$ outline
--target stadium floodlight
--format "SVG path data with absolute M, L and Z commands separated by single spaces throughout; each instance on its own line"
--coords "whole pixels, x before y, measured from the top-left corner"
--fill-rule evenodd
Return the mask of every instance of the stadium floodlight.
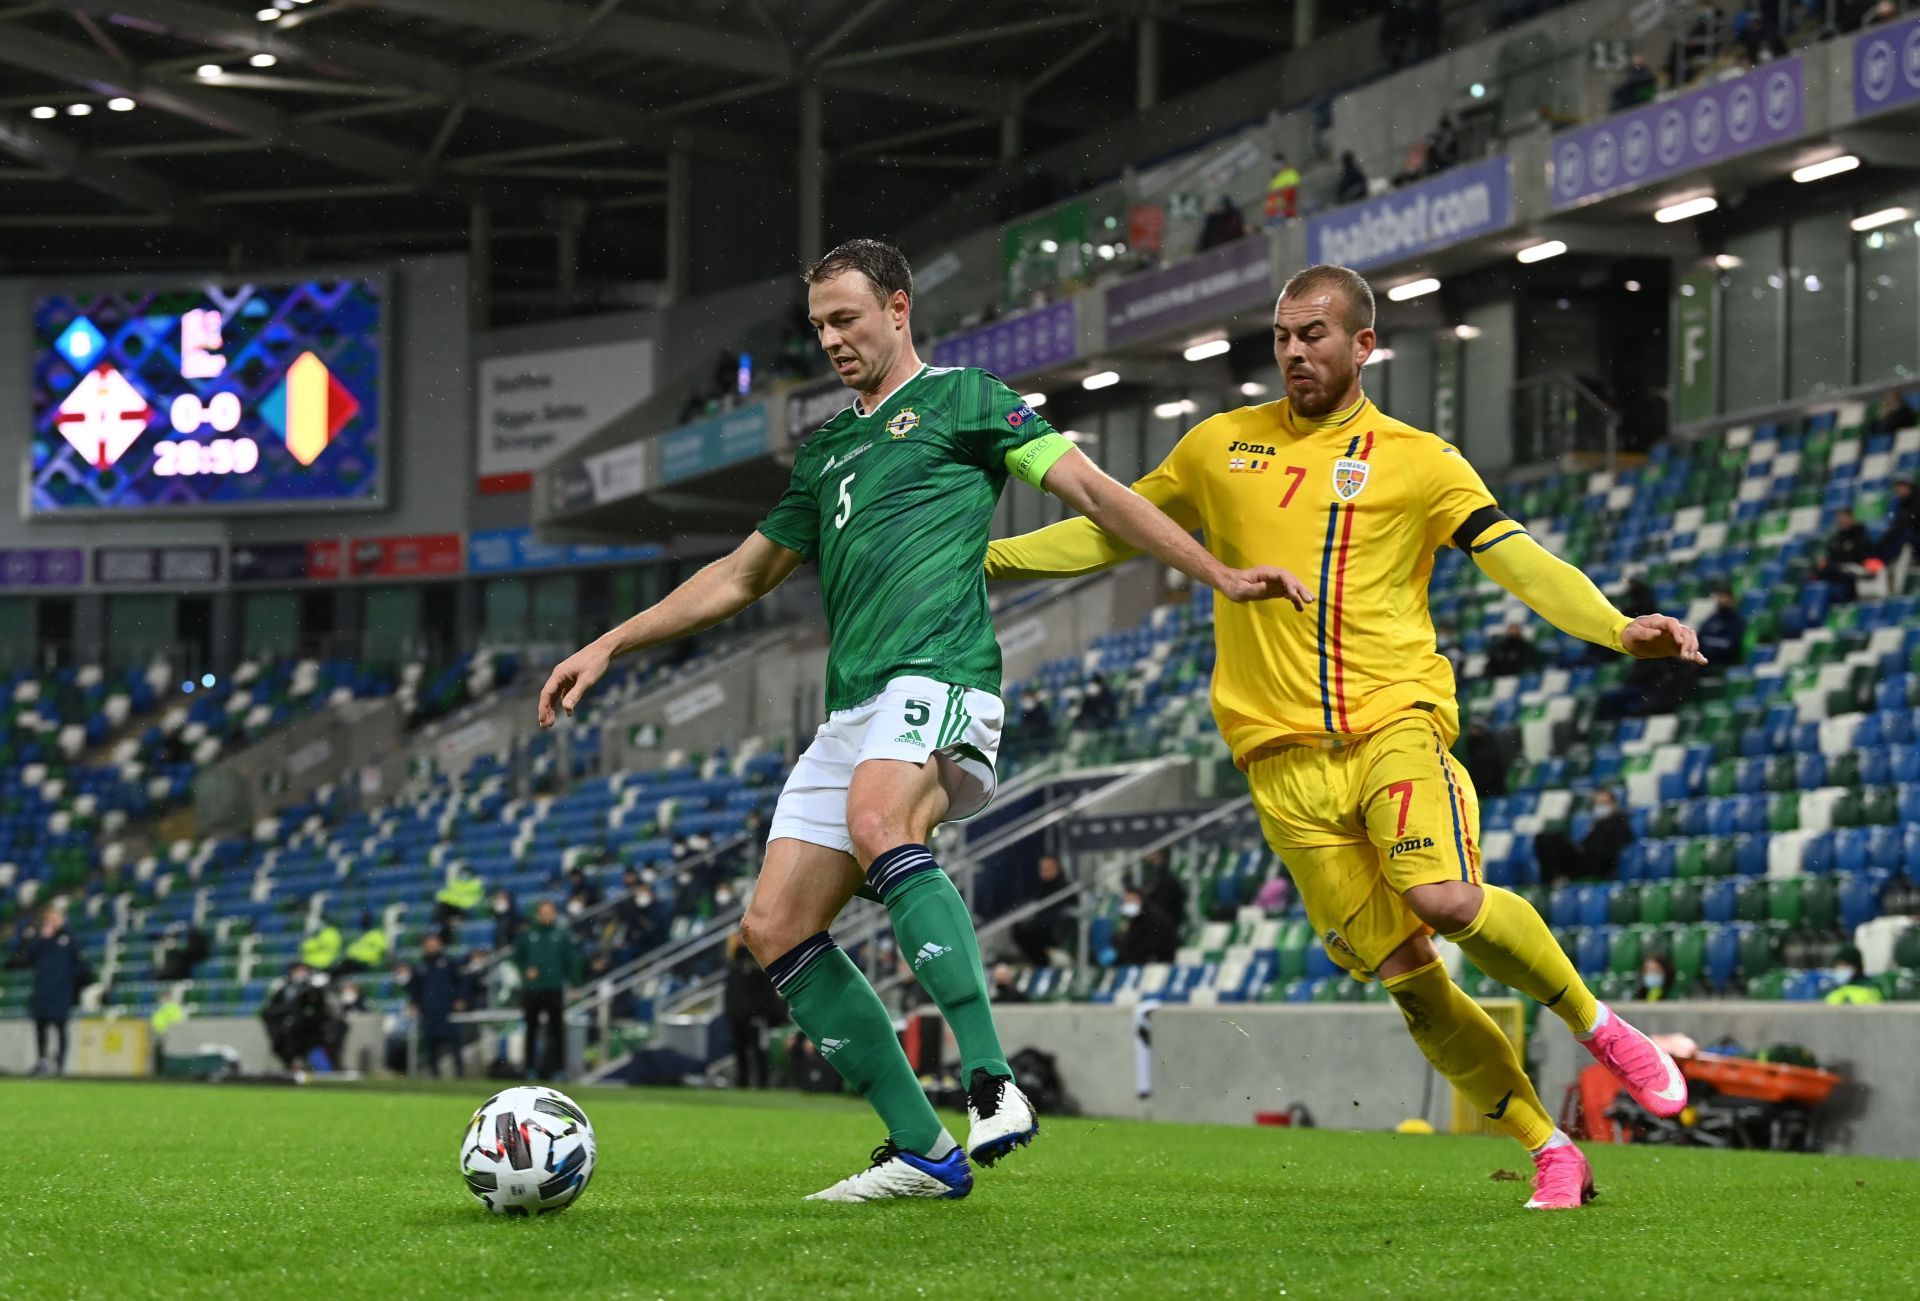
M 1565 253 L 1568 248 L 1565 242 L 1557 239 L 1543 241 L 1520 249 L 1516 254 L 1517 261 L 1527 264 L 1536 263 Z
M 1624 288 L 1627 292 L 1634 293 L 1640 292 L 1642 288 L 1641 282 L 1636 279 L 1629 279 L 1624 282 Z
M 1184 350 L 1183 355 L 1186 360 L 1196 362 L 1225 354 L 1231 350 L 1231 342 L 1223 337 L 1193 344 Z
M 1437 278 L 1428 277 L 1412 281 L 1390 288 L 1386 294 L 1392 302 L 1402 302 L 1409 301 L 1436 291 L 1441 287 L 1441 283 Z
M 250 55 L 249 64 L 256 68 L 272 68 L 277 62 L 277 57 L 270 53 L 261 52 Z
M 125 112 L 132 111 L 136 106 L 136 101 L 128 97 L 120 96 L 107 100 L 107 107 L 111 110 L 117 112 Z
M 1791 174 L 1793 181 L 1800 183 L 1809 183 L 1845 173 L 1858 168 L 1862 161 L 1857 155 L 1842 154 L 1834 157 L 1797 168 Z
M 1394 350 L 1389 347 L 1380 347 L 1373 350 L 1363 364 L 1366 367 L 1391 361 L 1394 357 Z
M 57 109 L 48 105 L 41 105 L 31 109 L 30 117 L 41 120 L 51 119 L 57 116 Z
M 1261 382 L 1249 380 L 1242 383 L 1239 387 L 1240 394 L 1249 397 L 1256 397 L 1263 396 L 1269 392 L 1268 386 Z
M 1050 254 L 1057 253 L 1059 248 L 1057 241 L 1050 239 L 1044 239 L 1039 243 L 1040 250 L 1044 253 Z
M 1108 370 L 1092 374 L 1082 379 L 1082 387 L 1087 390 L 1098 390 L 1110 387 L 1120 382 L 1120 375 L 1114 371 Z
M 1911 214 L 1909 208 L 1896 206 L 1884 209 L 1851 219 L 1850 226 L 1853 231 L 1861 232 L 1896 223 L 1906 220 Z
M 1736 269 L 1745 264 L 1743 259 L 1735 255 L 1722 253 L 1715 255 L 1713 262 L 1718 269 L 1725 270 Z
M 256 19 L 261 22 L 273 22 L 278 20 L 281 14 L 280 9 L 269 7 L 256 12 Z
M 212 79 L 221 77 L 223 70 L 219 65 L 210 63 L 201 65 L 196 69 L 196 75 L 204 79 Z
M 1172 419 L 1195 412 L 1198 406 L 1190 399 L 1183 399 L 1158 404 L 1153 408 L 1154 416 L 1163 419 Z
M 66 111 L 70 116 L 81 117 L 91 115 L 93 107 L 90 103 L 82 102 L 76 102 L 68 104 Z
M 1655 221 L 1664 224 L 1668 224 L 1697 217 L 1716 210 L 1719 205 L 1716 197 L 1710 194 L 1680 201 L 1657 209 L 1654 214 Z
M 1049 396 L 1043 392 L 1033 392 L 1021 395 L 1023 403 L 1027 406 L 1036 410 L 1046 404 Z
M 1452 333 L 1455 338 L 1462 341 L 1468 341 L 1480 337 L 1483 333 L 1483 328 L 1469 324 L 1460 324 L 1453 329 Z

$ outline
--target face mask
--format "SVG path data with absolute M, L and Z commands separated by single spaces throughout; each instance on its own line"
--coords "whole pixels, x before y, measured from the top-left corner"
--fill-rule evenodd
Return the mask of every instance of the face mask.
M 509 911 L 509 905 L 504 899 L 494 902 L 493 909 L 496 914 L 504 914 Z
M 725 908 L 731 905 L 733 901 L 733 896 L 728 892 L 723 891 L 716 893 L 714 901 L 717 907 Z
M 651 908 L 653 904 L 653 898 L 650 894 L 642 893 L 635 896 L 635 901 L 638 907 L 644 909 Z
M 1643 973 L 1642 982 L 1649 990 L 1662 990 L 1665 983 L 1664 973 L 1659 971 L 1649 971 Z
M 1142 912 L 1142 903 L 1130 901 L 1122 904 L 1119 910 L 1122 916 L 1129 919 L 1135 918 Z
M 581 901 L 576 899 L 569 902 L 567 910 L 570 916 L 577 916 L 585 911 L 585 904 Z
M 1850 966 L 1841 966 L 1836 968 L 1835 972 L 1839 985 L 1845 985 L 1852 983 L 1857 975 L 1856 969 Z

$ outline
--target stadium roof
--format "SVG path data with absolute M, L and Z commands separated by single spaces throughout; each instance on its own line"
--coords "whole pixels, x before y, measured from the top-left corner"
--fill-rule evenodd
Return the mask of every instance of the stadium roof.
M 36 271 L 204 265 L 210 260 L 342 259 L 468 246 L 478 227 L 490 241 L 496 286 L 567 291 L 580 265 L 608 281 L 655 281 L 668 274 L 667 230 L 676 180 L 707 159 L 779 180 L 769 195 L 800 195 L 784 225 L 805 242 L 805 195 L 821 194 L 828 234 L 840 223 L 903 221 L 1010 156 L 1055 144 L 1286 50 L 1293 19 L 1264 0 L 1072 0 L 1050 10 L 1016 0 L 352 0 L 23 0 L 0 7 L 0 270 Z M 822 165 L 810 170 L 802 139 L 818 126 Z

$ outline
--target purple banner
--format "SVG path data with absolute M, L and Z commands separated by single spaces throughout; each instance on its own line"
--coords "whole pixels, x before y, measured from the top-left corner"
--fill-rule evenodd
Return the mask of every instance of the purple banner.
M 1854 49 L 1854 111 L 1856 116 L 1863 117 L 1920 99 L 1920 19 L 1913 19 L 1864 33 L 1856 38 Z
M 1108 345 L 1125 343 L 1212 318 L 1272 297 L 1271 246 L 1263 233 L 1204 253 L 1183 262 L 1118 283 L 1105 293 L 1105 307 Z
M 0 588 L 80 586 L 85 576 L 85 553 L 77 548 L 24 548 L 20 549 L 0 549 Z
M 1700 168 L 1719 160 L 1798 137 L 1804 126 L 1803 64 L 1797 55 L 1728 80 L 1561 135 L 1553 147 L 1552 208 L 1561 209 L 1601 196 Z
M 1309 260 L 1360 269 L 1403 260 L 1511 225 L 1512 210 L 1509 160 L 1504 156 L 1452 169 L 1433 178 L 1360 203 L 1348 205 L 1309 220 L 1307 234 Z
M 934 343 L 932 363 L 938 366 L 973 366 L 1006 378 L 1073 360 L 1079 353 L 1077 309 L 1075 299 L 1012 316 Z

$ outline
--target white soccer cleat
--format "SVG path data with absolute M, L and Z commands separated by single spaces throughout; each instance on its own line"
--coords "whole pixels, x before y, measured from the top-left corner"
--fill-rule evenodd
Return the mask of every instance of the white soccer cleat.
M 1010 1077 L 993 1076 L 983 1068 L 976 1068 L 969 1083 L 967 1108 L 970 1125 L 966 1149 L 974 1161 L 990 1166 L 1017 1147 L 1030 1143 L 1039 1133 L 1038 1120 L 1030 1102 Z
M 890 1140 L 873 1151 L 870 1167 L 806 1198 L 832 1202 L 857 1203 L 898 1198 L 965 1198 L 974 1184 L 965 1151 L 957 1146 L 940 1162 L 902 1151 Z

